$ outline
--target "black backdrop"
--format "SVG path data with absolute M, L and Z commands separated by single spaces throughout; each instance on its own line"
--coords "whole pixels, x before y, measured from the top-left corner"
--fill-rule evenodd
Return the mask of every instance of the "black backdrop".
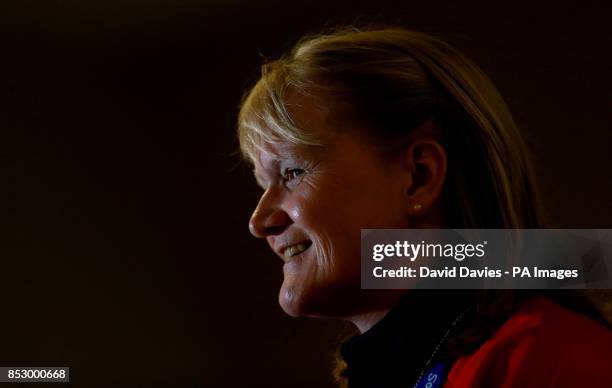
M 258 194 L 246 168 L 236 168 L 234 124 L 240 94 L 255 77 L 262 57 L 277 56 L 303 33 L 330 24 L 359 20 L 397 23 L 445 38 L 474 58 L 489 73 L 507 99 L 533 150 L 551 218 L 562 227 L 609 227 L 612 213 L 610 54 L 610 8 L 588 1 L 510 4 L 439 1 L 337 1 L 285 2 L 93 0 L 3 1 L 0 5 L 0 164 L 2 168 L 2 221 L 0 366 L 71 366 L 73 385 L 232 387 L 330 386 L 329 370 L 334 347 L 348 327 L 338 322 L 287 318 L 275 303 L 281 278 L 280 261 L 248 234 L 247 221 Z

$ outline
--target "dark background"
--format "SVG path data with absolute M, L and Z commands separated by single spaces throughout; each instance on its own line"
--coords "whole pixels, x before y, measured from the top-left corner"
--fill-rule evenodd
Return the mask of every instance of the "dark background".
M 397 23 L 442 37 L 466 52 L 489 73 L 508 102 L 533 151 L 551 219 L 561 227 L 611 228 L 612 200 L 611 145 L 610 8 L 591 1 L 567 1 L 518 3 L 429 1 L 334 1 L 290 2 L 82 0 L 4 1 L 0 3 L 0 164 L 2 168 L 2 243 L 0 279 L 0 366 L 71 366 L 73 385 L 231 387 L 331 386 L 329 374 L 333 350 L 349 327 L 337 322 L 285 317 L 275 298 L 281 279 L 281 262 L 247 232 L 247 220 L 259 194 L 245 167 L 236 168 L 234 125 L 240 94 L 255 78 L 262 58 L 279 55 L 302 34 L 326 25 L 357 20 Z

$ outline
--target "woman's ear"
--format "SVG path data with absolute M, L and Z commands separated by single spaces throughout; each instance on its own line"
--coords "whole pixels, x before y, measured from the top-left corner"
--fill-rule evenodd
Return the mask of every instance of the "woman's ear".
M 408 211 L 410 216 L 418 217 L 428 212 L 440 197 L 445 179 L 447 167 L 447 156 L 446 152 L 439 142 L 433 139 L 416 139 L 409 147 L 404 154 L 404 172 L 410 175 L 406 178 L 407 186 L 405 192 L 408 199 Z

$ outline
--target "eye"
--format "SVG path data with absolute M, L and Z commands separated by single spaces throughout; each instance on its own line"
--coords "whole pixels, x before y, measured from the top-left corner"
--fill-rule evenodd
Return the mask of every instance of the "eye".
M 284 170 L 283 175 L 283 179 L 286 183 L 304 174 L 305 170 L 298 168 L 288 168 Z

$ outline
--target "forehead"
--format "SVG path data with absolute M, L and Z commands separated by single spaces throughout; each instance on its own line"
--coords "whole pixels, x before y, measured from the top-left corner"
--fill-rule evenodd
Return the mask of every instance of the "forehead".
M 323 130 L 334 124 L 333 123 L 334 116 L 333 112 L 338 110 L 333 108 L 337 105 L 330 96 L 323 95 L 322 93 L 311 93 L 307 94 L 294 92 L 288 94 L 285 100 L 286 109 L 291 117 L 298 127 L 303 128 L 310 131 Z
M 288 129 L 283 127 L 283 122 L 264 123 L 260 121 L 263 125 L 259 127 L 264 136 L 258 136 L 253 145 L 253 152 L 249 155 L 256 168 L 262 168 L 297 155 L 303 156 L 311 154 L 323 146 L 332 142 L 338 131 L 338 125 L 334 123 L 330 109 L 320 98 L 312 95 L 308 96 L 292 92 L 286 99 L 285 105 L 291 124 Z

